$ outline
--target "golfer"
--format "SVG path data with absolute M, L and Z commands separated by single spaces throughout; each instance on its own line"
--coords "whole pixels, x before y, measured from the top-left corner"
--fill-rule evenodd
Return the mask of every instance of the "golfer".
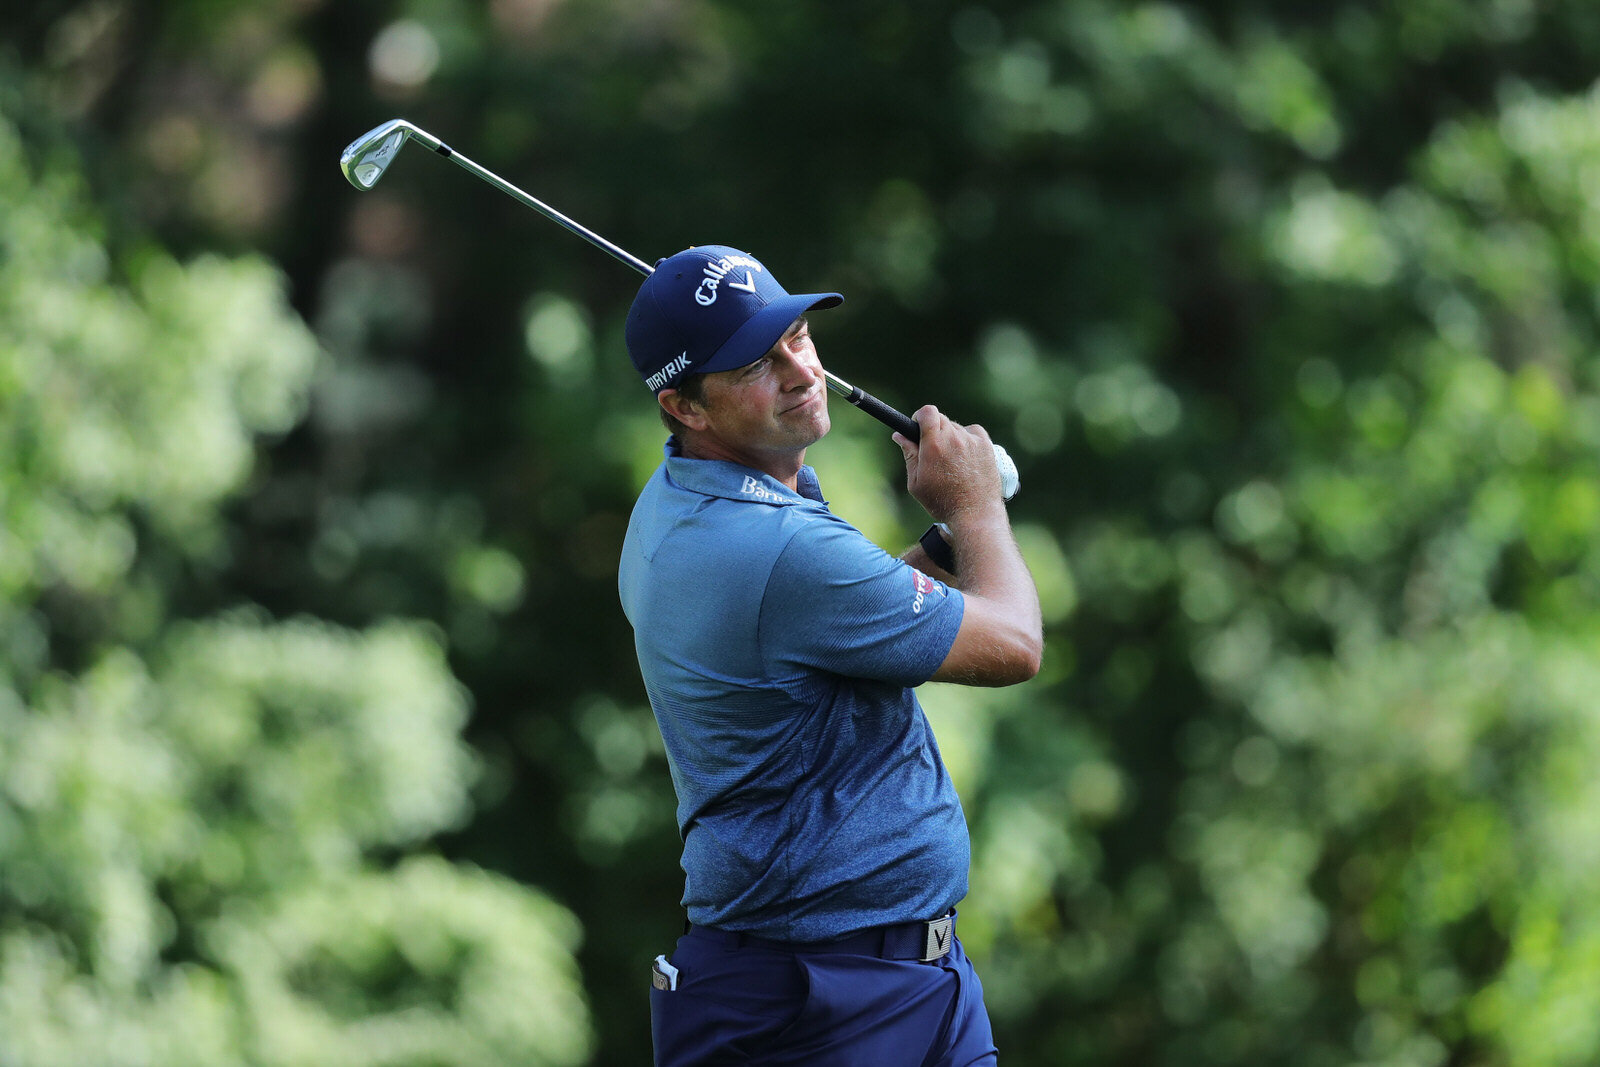
M 676 789 L 688 927 L 673 950 L 654 962 L 650 997 L 655 1062 L 664 1067 L 717 1063 L 955 1067 L 996 1062 L 981 985 L 957 937 L 955 905 L 967 894 L 970 847 L 963 811 L 913 687 L 930 679 L 993 687 L 1026 681 L 1040 668 L 1042 629 L 1037 593 L 1011 533 L 992 444 L 982 428 L 956 425 L 930 405 L 916 412 L 920 444 L 894 435 L 905 455 L 908 490 L 940 524 L 902 557 L 891 556 L 829 510 L 805 451 L 831 428 L 824 377 L 806 314 L 841 303 L 840 294 L 790 295 L 755 257 L 726 246 L 700 246 L 662 260 L 640 289 L 626 323 L 626 346 L 671 431 L 664 457 L 633 509 L 620 563 L 619 590 Z

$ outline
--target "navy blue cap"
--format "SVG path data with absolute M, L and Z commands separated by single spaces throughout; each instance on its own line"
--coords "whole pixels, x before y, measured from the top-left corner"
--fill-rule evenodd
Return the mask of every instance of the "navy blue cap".
M 648 387 L 656 393 L 675 386 L 685 374 L 724 371 L 744 366 L 766 355 L 795 319 L 809 310 L 836 307 L 844 298 L 836 293 L 790 295 L 756 258 L 725 245 L 696 246 L 659 261 L 633 301 L 626 323 L 625 338 L 630 357 Z

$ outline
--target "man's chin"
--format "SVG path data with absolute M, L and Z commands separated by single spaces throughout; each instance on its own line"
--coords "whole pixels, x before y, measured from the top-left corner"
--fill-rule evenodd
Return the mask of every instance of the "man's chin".
M 824 437 L 831 430 L 831 421 L 825 409 L 811 423 L 806 434 L 808 438 L 807 444 L 812 444 Z

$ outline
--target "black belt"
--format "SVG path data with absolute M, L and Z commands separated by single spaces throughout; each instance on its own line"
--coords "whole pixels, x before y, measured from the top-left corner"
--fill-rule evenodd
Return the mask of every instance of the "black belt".
M 885 959 L 933 962 L 946 956 L 953 946 L 956 915 L 953 911 L 938 919 L 903 923 L 872 928 L 835 940 L 820 942 L 786 942 L 761 937 L 744 932 L 703 926 L 691 926 L 686 934 L 714 941 L 729 949 L 750 946 L 800 954 L 813 953 L 836 953 L 872 956 Z

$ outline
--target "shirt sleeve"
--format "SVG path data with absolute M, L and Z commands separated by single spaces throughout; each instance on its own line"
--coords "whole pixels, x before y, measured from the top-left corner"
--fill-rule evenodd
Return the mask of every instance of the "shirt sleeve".
M 886 552 L 842 519 L 831 516 L 806 523 L 790 540 L 773 566 L 760 610 L 759 643 L 770 666 L 781 675 L 804 667 L 849 676 L 913 687 L 929 679 L 946 658 L 959 629 L 964 610 L 963 595 Z

